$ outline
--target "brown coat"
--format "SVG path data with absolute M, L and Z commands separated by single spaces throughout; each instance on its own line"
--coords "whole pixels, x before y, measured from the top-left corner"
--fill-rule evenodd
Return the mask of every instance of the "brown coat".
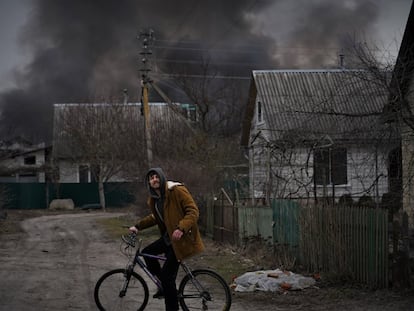
M 202 241 L 197 222 L 199 217 L 199 210 L 187 188 L 183 184 L 168 181 L 166 188 L 164 206 L 164 219 L 165 227 L 164 227 L 155 210 L 155 199 L 149 196 L 147 202 L 152 213 L 139 221 L 136 226 L 140 230 L 156 225 L 158 225 L 161 234 L 163 235 L 166 229 L 169 236 L 176 256 L 179 261 L 201 252 L 205 249 Z M 177 241 L 171 238 L 173 231 L 177 228 L 185 232 L 181 239 Z

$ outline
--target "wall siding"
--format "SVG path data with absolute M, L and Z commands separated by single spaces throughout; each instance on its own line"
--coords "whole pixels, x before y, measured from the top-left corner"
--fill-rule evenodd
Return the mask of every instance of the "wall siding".
M 299 148 L 288 151 L 283 154 L 273 153 L 270 157 L 268 149 L 262 144 L 252 144 L 250 151 L 250 192 L 253 198 L 258 198 L 265 197 L 268 190 L 274 197 L 281 198 L 306 198 L 313 197 L 316 190 L 317 197 L 328 196 L 332 196 L 333 190 L 331 186 L 316 186 L 316 189 L 312 180 L 313 172 L 313 155 L 309 154 L 311 150 L 304 148 Z M 384 149 L 376 151 L 374 147 L 364 148 L 350 145 L 347 149 L 347 175 L 348 183 L 345 185 L 335 185 L 335 197 L 337 198 L 345 194 L 350 194 L 357 199 L 363 195 L 369 195 L 378 203 L 381 199 L 382 195 L 388 191 L 388 182 L 387 163 L 388 151 Z M 269 176 L 269 168 L 273 173 Z M 269 182 L 272 186 L 269 189 Z

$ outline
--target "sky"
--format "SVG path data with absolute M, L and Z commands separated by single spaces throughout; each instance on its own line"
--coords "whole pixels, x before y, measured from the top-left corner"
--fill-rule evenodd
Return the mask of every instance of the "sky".
M 97 94 L 127 88 L 132 99 L 138 99 L 141 40 L 137 38 L 142 30 L 153 29 L 155 39 L 152 43 L 151 76 L 160 81 L 191 66 L 195 78 L 195 68 L 207 63 L 219 76 L 248 80 L 252 69 L 311 69 L 331 68 L 338 65 L 338 56 L 350 42 L 369 42 L 379 48 L 380 56 L 391 59 L 396 56 L 405 27 L 412 0 L 211 0 L 207 1 L 181 0 L 170 1 L 154 0 L 0 0 L 0 114 L 2 135 L 18 133 L 40 137 L 50 135 L 52 104 L 58 102 L 83 102 Z M 160 85 L 168 90 L 167 82 Z

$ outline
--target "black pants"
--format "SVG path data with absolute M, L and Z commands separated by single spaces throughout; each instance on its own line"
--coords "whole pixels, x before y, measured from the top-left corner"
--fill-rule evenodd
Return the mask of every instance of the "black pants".
M 146 263 L 151 273 L 157 276 L 161 282 L 163 289 L 165 301 L 166 311 L 178 311 L 178 301 L 176 283 L 176 279 L 179 267 L 179 263 L 176 258 L 175 254 L 171 245 L 167 245 L 163 237 L 161 238 L 155 241 L 143 249 L 143 253 L 151 254 L 156 255 L 164 254 L 167 258 L 162 267 L 157 259 L 149 258 L 145 258 Z

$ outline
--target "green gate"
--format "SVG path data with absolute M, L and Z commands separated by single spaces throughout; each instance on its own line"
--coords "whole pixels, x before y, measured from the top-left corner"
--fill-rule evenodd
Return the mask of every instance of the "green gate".
M 298 257 L 299 255 L 299 245 L 300 241 L 299 228 L 299 223 L 300 205 L 294 201 L 290 200 L 272 200 L 273 222 L 273 240 L 274 244 L 284 248 L 289 252 L 291 256 Z

